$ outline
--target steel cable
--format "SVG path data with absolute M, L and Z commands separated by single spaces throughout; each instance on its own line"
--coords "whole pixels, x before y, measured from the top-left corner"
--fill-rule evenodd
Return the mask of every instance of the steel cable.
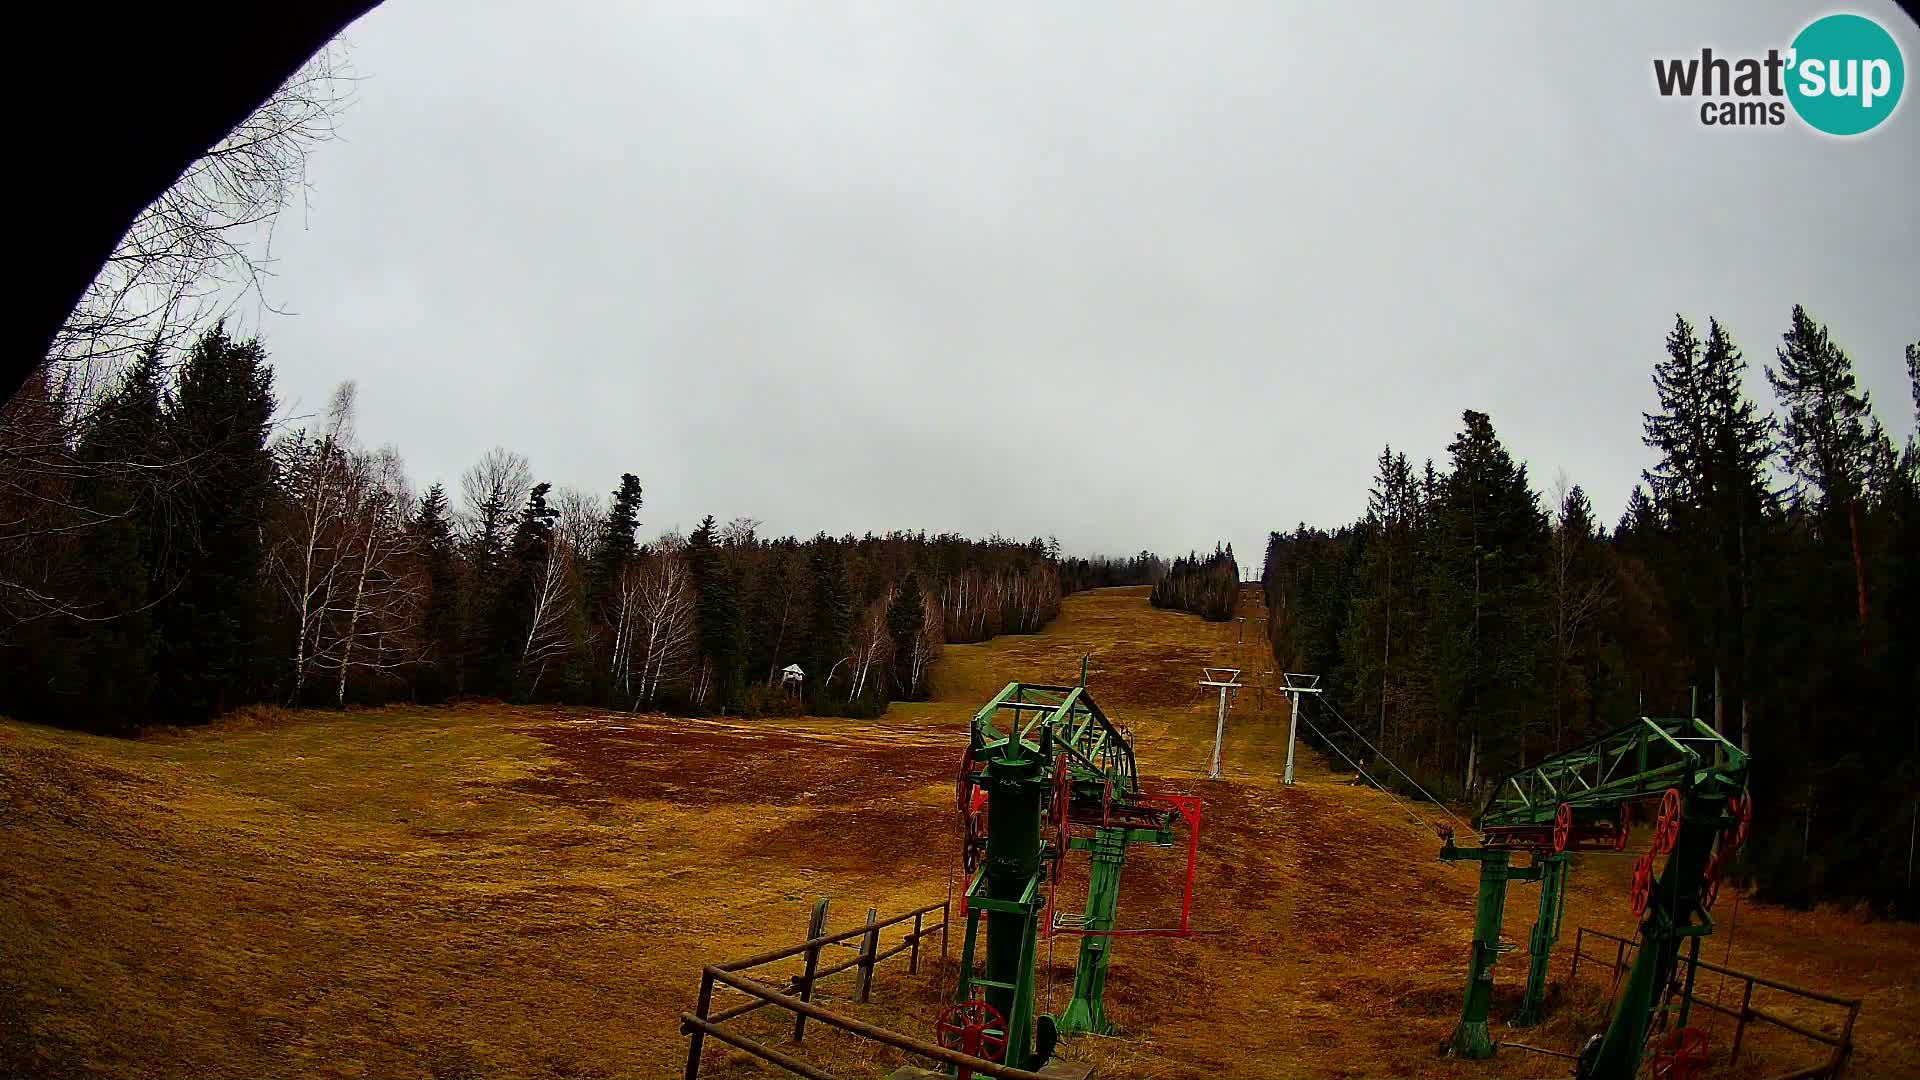
M 1457 816 L 1441 801 L 1436 798 L 1374 745 L 1329 702 L 1321 694 L 1321 703 L 1378 758 L 1384 761 L 1405 779 L 1427 800 L 1440 808 L 1444 813 L 1469 834 L 1479 838 L 1482 834 Z

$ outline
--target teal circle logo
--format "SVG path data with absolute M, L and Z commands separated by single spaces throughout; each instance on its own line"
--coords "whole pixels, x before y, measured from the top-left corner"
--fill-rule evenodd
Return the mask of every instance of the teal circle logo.
M 1904 60 L 1896 40 L 1875 21 L 1855 14 L 1834 14 L 1816 20 L 1801 30 L 1792 43 L 1787 93 L 1793 108 L 1806 123 L 1824 133 L 1842 136 L 1860 135 L 1880 125 L 1897 107 L 1904 85 Z

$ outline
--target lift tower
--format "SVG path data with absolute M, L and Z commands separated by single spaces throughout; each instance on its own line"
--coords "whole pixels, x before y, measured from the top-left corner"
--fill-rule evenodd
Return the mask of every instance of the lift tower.
M 1475 823 L 1483 838 L 1479 847 L 1458 847 L 1450 828 L 1443 827 L 1441 859 L 1480 863 L 1480 887 L 1472 955 L 1462 1015 L 1451 1040 L 1451 1051 L 1464 1058 L 1490 1058 L 1497 1048 L 1488 1031 L 1493 967 L 1504 948 L 1499 938 L 1508 881 L 1540 882 L 1542 893 L 1532 934 L 1527 989 L 1514 1026 L 1540 1022 L 1551 946 L 1557 941 L 1569 852 L 1627 849 L 1632 803 L 1659 803 L 1651 846 L 1634 865 L 1632 905 L 1641 923 L 1642 943 L 1606 1031 L 1581 1057 L 1579 1076 L 1585 1080 L 1632 1080 L 1663 991 L 1672 984 L 1682 942 L 1691 944 L 1678 1026 L 1686 1025 L 1700 940 L 1714 928 L 1709 914 L 1724 868 L 1745 837 L 1751 817 L 1747 754 L 1696 718 L 1642 719 L 1577 748 L 1545 759 L 1502 778 Z M 1528 855 L 1528 865 L 1513 866 L 1514 854 Z M 1655 862 L 1664 855 L 1666 862 L 1656 879 Z
M 1113 938 L 1120 936 L 1188 936 L 1201 810 L 1199 799 L 1142 791 L 1130 733 L 1105 715 L 1085 688 L 1010 683 L 975 715 L 956 783 L 965 836 L 963 856 L 968 879 L 964 895 L 965 933 L 955 1007 L 967 1007 L 988 1025 L 1005 1063 L 1030 1070 L 1044 1063 L 1061 1033 L 1115 1031 L 1103 1008 Z M 1170 847 L 1181 821 L 1185 821 L 1189 862 L 1179 927 L 1122 931 L 1116 926 L 1121 874 L 1129 847 L 1137 842 Z M 1035 968 L 1041 931 L 1082 937 L 1072 998 L 1058 1018 L 1037 1015 L 1034 998 Z M 1084 913 L 1069 915 L 1050 908 L 1066 853 L 1077 850 L 1090 853 L 1088 897 Z M 982 915 L 986 931 L 984 973 L 974 974 Z

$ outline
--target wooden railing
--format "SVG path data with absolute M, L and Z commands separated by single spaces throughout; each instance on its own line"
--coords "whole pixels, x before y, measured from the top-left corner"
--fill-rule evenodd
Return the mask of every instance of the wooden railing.
M 813 1064 L 721 1025 L 772 1005 L 794 1014 L 792 1042 L 802 1042 L 809 1019 L 912 1054 L 998 1080 L 1044 1080 L 1040 1074 L 1013 1068 L 942 1047 L 829 1010 L 812 1001 L 818 982 L 849 970 L 857 970 L 854 1001 L 869 1001 L 874 968 L 886 960 L 907 952 L 909 974 L 918 972 L 922 939 L 940 933 L 945 952 L 948 908 L 946 902 L 931 904 L 883 920 L 870 908 L 864 925 L 833 933 L 825 933 L 828 904 L 823 898 L 814 908 L 806 941 L 741 960 L 704 967 L 695 1011 L 681 1013 L 681 1031 L 691 1038 L 684 1080 L 696 1080 L 708 1036 L 811 1080 L 836 1080 Z M 804 971 L 782 987 L 742 974 L 748 970 L 797 957 L 804 958 Z M 713 1013 L 713 999 L 716 985 L 739 992 L 751 999 Z M 855 947 L 855 956 L 823 968 L 820 963 L 824 949 L 834 946 Z M 882 931 L 912 921 L 912 928 L 901 941 L 881 951 Z M 936 911 L 942 915 L 939 924 L 926 925 L 924 919 Z
M 1740 1006 L 1732 1009 L 1696 995 L 1691 1004 L 1736 1019 L 1735 1033 L 1728 1060 L 1738 1061 L 1749 1022 L 1770 1024 L 1830 1048 L 1828 1061 L 1793 1072 L 1777 1080 L 1810 1080 L 1817 1077 L 1833 1079 L 1841 1077 L 1853 1049 L 1852 1035 L 1862 1004 L 1861 1000 L 1839 997 L 1702 961 L 1696 966 L 1744 983 Z M 1756 985 L 1847 1010 L 1840 1035 L 1818 1031 L 1754 1007 L 1753 998 Z M 1577 980 L 1581 959 L 1608 966 L 1615 990 L 1624 971 L 1629 967 L 1638 942 L 1607 932 L 1583 927 L 1577 929 L 1570 981 Z M 1588 937 L 1614 942 L 1617 948 L 1612 956 L 1588 954 L 1583 947 Z

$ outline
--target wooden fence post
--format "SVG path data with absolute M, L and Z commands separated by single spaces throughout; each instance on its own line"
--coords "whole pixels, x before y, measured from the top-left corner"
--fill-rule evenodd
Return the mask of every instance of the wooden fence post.
M 923 913 L 915 913 L 913 935 L 909 955 L 909 974 L 917 974 Z
M 798 995 L 802 1001 L 811 1001 L 821 945 L 810 945 L 805 954 L 805 967 Z M 823 896 L 813 908 L 807 935 L 808 942 L 824 935 L 828 916 L 829 900 Z M 793 1033 L 794 1042 L 803 1041 L 807 1016 L 803 1013 L 796 1012 Z M 694 1080 L 690 1075 L 686 1080 Z
M 690 1033 L 689 1053 L 684 1075 L 685 1080 L 696 1080 L 699 1071 L 704 1042 L 705 1030 L 695 1026 Z M 703 1020 L 708 1018 L 712 999 L 714 980 L 710 972 L 703 970 L 702 980 L 695 1012 L 697 1017 Z
M 1575 951 L 1572 958 L 1569 976 L 1569 984 L 1576 982 L 1578 974 L 1585 931 L 1584 926 L 1576 929 L 1576 938 Z
M 861 1003 L 868 1002 L 878 943 L 877 910 L 870 907 L 867 918 L 868 931 L 862 939 L 856 1000 Z

